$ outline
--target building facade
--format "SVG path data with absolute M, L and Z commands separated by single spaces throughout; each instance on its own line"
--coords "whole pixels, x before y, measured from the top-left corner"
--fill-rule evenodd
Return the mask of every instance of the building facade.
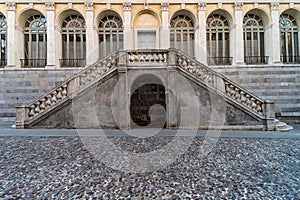
M 1 60 L 1 66 L 9 68 L 46 67 L 46 68 L 81 67 L 88 65 L 118 49 L 130 49 L 159 48 L 163 49 L 178 48 L 208 65 L 266 65 L 300 63 L 299 51 L 300 3 L 284 1 L 276 4 L 272 1 L 243 2 L 227 1 L 214 2 L 172 1 L 168 3 L 158 3 L 158 1 L 136 1 L 132 2 L 114 1 L 71 1 L 31 2 L 24 0 L 0 4 Z

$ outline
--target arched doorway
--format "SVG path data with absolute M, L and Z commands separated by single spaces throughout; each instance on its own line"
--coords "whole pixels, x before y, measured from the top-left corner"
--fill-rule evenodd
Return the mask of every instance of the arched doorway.
M 143 76 L 135 80 L 131 88 L 130 108 L 131 124 L 132 128 L 142 127 L 147 128 L 166 128 L 166 105 L 165 88 L 160 79 L 153 75 L 143 75 Z

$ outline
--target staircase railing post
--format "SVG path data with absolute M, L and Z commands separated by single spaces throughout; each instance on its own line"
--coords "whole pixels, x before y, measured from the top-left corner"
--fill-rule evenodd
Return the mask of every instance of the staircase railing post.
M 168 52 L 168 59 L 167 63 L 168 75 L 168 84 L 166 92 L 166 96 L 167 120 L 167 127 L 170 129 L 177 129 L 179 124 L 179 120 L 177 116 L 177 110 L 179 109 L 177 106 L 177 90 L 174 88 L 176 84 L 177 78 L 176 80 L 177 56 L 176 54 L 178 50 L 170 48 Z
M 264 114 L 265 128 L 267 131 L 271 131 L 275 130 L 275 116 L 274 101 L 268 100 L 267 99 L 264 103 Z
M 20 129 L 24 129 L 25 127 L 25 123 L 27 114 L 26 112 L 26 108 L 23 104 L 22 106 L 16 106 L 16 123 L 15 121 L 16 128 Z
M 128 59 L 128 55 L 127 51 L 119 51 L 118 54 L 117 62 L 118 74 L 118 85 L 117 83 L 118 89 L 117 87 L 118 92 L 116 101 L 117 99 L 118 110 L 117 108 L 118 116 L 118 122 L 117 122 L 120 129 L 129 129 L 130 127 L 130 114 L 129 110 L 130 106 L 130 95 L 131 95 L 128 88 L 129 87 L 127 81 L 128 76 L 127 69 Z

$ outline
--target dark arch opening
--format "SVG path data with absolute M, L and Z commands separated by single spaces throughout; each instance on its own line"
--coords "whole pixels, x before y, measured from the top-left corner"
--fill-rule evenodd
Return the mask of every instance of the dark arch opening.
M 135 80 L 131 88 L 130 110 L 131 122 L 131 127 L 134 128 L 140 127 L 149 128 L 166 128 L 166 105 L 165 88 L 160 79 L 153 75 L 144 75 L 136 80 Z

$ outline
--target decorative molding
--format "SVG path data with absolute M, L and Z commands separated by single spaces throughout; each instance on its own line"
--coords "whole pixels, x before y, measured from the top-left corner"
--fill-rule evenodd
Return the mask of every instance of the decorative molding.
M 31 1 L 28 5 L 29 8 L 33 8 L 34 6 L 34 5 Z
M 218 4 L 218 9 L 222 9 L 222 3 L 220 1 Z
M 131 3 L 127 2 L 124 2 L 123 5 L 123 10 L 126 11 L 130 11 L 131 9 Z
M 70 1 L 68 4 L 68 8 L 71 9 L 73 8 L 73 5 Z
M 279 4 L 278 2 L 273 2 L 269 5 L 271 6 L 271 10 L 278 10 Z
M 165 2 L 166 3 L 161 3 L 161 7 L 162 11 L 168 11 L 169 5 L 169 3 Z
M 110 3 L 106 3 L 106 7 L 107 9 L 111 9 L 111 4 Z
M 235 5 L 235 10 L 238 11 L 242 11 L 242 9 L 243 3 L 241 2 L 236 2 Z
M 55 2 L 47 2 L 46 4 L 45 2 L 46 10 L 47 11 L 54 11 L 55 8 L 54 3 Z
M 294 3 L 290 3 L 289 6 L 290 8 L 294 8 Z
M 86 11 L 93 11 L 93 3 L 91 2 L 86 2 L 85 5 Z
M 198 5 L 198 11 L 205 11 L 206 9 L 206 3 L 204 2 L 199 2 Z
M 13 2 L 8 2 L 7 4 L 6 2 L 7 10 L 8 11 L 15 11 L 16 7 L 16 4 Z
M 181 3 L 181 9 L 185 9 L 186 7 L 185 3 Z
M 254 3 L 254 8 L 258 8 L 258 3 L 256 3 L 258 2 Z

